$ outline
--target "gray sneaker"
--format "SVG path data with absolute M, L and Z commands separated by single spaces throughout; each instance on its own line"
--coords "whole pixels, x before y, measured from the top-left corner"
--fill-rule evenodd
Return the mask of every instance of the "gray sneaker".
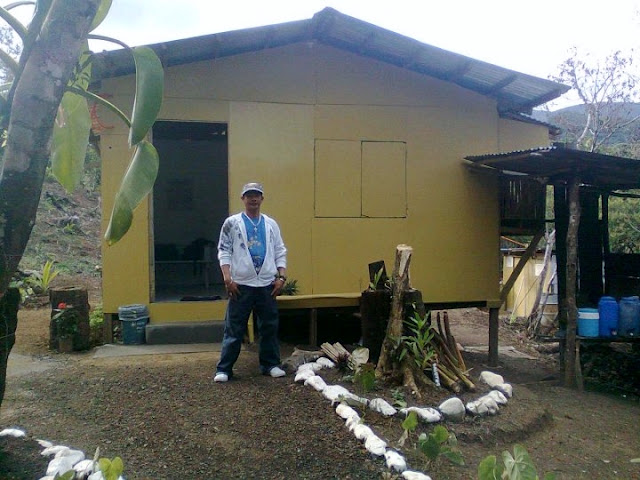
M 276 378 L 282 377 L 286 375 L 285 371 L 280 368 L 277 366 L 270 369 L 269 374 L 271 377 Z
M 229 379 L 229 375 L 223 372 L 218 372 L 214 377 L 214 382 L 221 383 L 227 382 Z

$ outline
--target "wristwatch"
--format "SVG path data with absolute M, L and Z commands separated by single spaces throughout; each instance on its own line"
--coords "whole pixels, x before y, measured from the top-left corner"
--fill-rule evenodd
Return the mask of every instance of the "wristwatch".
M 276 274 L 276 280 L 280 279 L 281 280 L 284 282 L 286 282 L 287 278 L 286 276 L 278 274 L 277 276 Z

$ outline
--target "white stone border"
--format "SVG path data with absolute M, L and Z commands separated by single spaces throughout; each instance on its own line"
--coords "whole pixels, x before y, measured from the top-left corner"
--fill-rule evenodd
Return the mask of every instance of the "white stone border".
M 345 425 L 373 456 L 384 457 L 388 469 L 393 472 L 400 473 L 405 480 L 431 480 L 431 477 L 424 473 L 408 469 L 405 458 L 398 452 L 388 447 L 385 441 L 379 438 L 370 427 L 365 424 L 353 406 L 368 408 L 388 417 L 399 415 L 407 416 L 411 412 L 416 412 L 419 420 L 425 423 L 437 423 L 444 419 L 456 422 L 462 421 L 467 414 L 477 416 L 496 415 L 502 407 L 506 405 L 513 394 L 513 387 L 504 381 L 503 377 L 488 371 L 483 371 L 480 376 L 480 381 L 492 388 L 489 393 L 465 404 L 457 397 L 448 398 L 436 408 L 430 407 L 410 407 L 397 410 L 382 398 L 367 399 L 356 395 L 340 385 L 328 385 L 318 373 L 324 368 L 335 368 L 335 364 L 326 358 L 322 357 L 316 361 L 303 364 L 298 367 L 294 381 L 312 387 L 335 405 L 336 414 L 345 420 Z

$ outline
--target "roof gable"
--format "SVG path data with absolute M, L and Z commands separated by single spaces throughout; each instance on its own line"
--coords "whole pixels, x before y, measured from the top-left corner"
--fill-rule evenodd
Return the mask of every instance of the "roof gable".
M 315 41 L 455 84 L 485 96 L 495 98 L 500 112 L 528 112 L 534 107 L 556 98 L 568 90 L 567 86 L 490 64 L 432 46 L 341 13 L 331 8 L 326 8 L 314 15 L 311 19 L 195 37 L 150 45 L 159 56 L 164 66 L 168 67 L 279 47 L 305 41 Z M 94 74 L 97 79 L 127 75 L 134 72 L 134 65 L 130 53 L 123 49 L 99 53 L 94 63 Z

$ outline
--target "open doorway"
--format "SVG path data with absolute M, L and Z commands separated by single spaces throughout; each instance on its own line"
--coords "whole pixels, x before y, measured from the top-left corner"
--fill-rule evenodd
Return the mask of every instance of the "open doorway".
M 213 300 L 224 291 L 221 273 L 216 260 L 216 247 L 221 226 L 228 214 L 228 157 L 227 124 L 216 123 L 157 121 L 153 128 L 153 141 L 160 158 L 160 166 L 153 192 L 153 220 L 152 247 L 154 263 L 152 270 L 152 297 L 156 302 L 190 300 Z

